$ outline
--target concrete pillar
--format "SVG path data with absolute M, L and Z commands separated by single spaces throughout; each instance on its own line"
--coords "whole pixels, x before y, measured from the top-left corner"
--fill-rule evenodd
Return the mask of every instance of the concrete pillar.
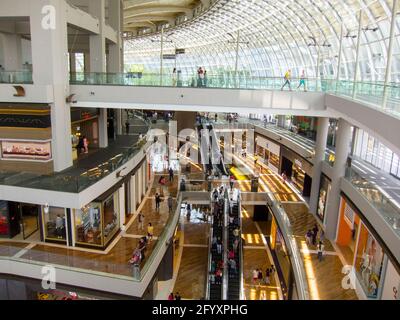
M 100 109 L 99 120 L 99 146 L 100 148 L 104 148 L 108 147 L 108 134 L 107 125 L 108 123 L 107 110 L 106 108 L 102 108 Z
M 89 73 L 90 71 L 90 52 L 85 52 L 84 55 L 84 71 L 85 73 Z
M 285 115 L 278 115 L 278 127 L 282 127 L 283 128 L 285 127 L 286 117 Z
M 117 134 L 117 135 L 121 135 L 123 134 L 122 115 L 122 109 L 114 109 L 114 113 L 116 117 L 117 127 L 116 126 Z
M 328 239 L 334 240 L 336 236 L 337 223 L 338 219 L 338 214 L 340 203 L 340 180 L 345 174 L 347 158 L 350 152 L 352 135 L 351 134 L 351 125 L 343 119 L 339 119 L 337 135 L 337 141 L 335 153 L 335 161 L 332 172 L 331 190 L 327 205 L 326 218 L 325 216 L 326 235 Z
M 329 118 L 318 118 L 317 134 L 315 148 L 314 163 L 313 168 L 312 183 L 310 199 L 310 212 L 316 215 L 317 213 L 317 207 L 321 175 L 322 163 L 324 161 L 327 142 L 329 123 Z
M 16 34 L 2 34 L 3 42 L 2 40 L 3 52 L 3 66 L 6 71 L 19 71 L 23 69 L 22 64 L 22 57 L 21 36 Z
M 125 230 L 125 220 L 126 216 L 125 199 L 125 184 L 121 184 L 123 185 L 119 188 L 118 196 L 119 194 L 119 206 L 120 224 L 120 228 L 121 230 Z
M 117 42 L 116 44 L 110 44 L 108 50 L 108 71 L 111 73 L 119 73 L 123 71 L 122 58 L 122 52 L 121 23 L 123 15 L 122 11 L 121 0 L 117 0 L 115 1 L 109 1 L 108 16 L 109 20 L 109 24 L 113 29 L 117 31 L 118 35 Z
M 31 9 L 30 25 L 32 48 L 33 78 L 35 85 L 51 85 L 53 89 L 54 100 L 51 104 L 52 144 L 52 152 L 55 171 L 61 171 L 72 166 L 71 125 L 70 110 L 70 105 L 66 103 L 66 98 L 69 94 L 68 59 L 68 47 L 66 7 L 66 2 L 63 0 L 39 0 L 28 3 Z M 45 6 L 50 6 L 55 9 L 55 16 L 53 12 L 42 14 L 42 11 Z M 45 28 L 42 26 L 45 22 Z
M 89 1 L 89 13 L 98 18 L 99 20 L 100 34 L 96 35 L 90 35 L 89 39 L 90 51 L 90 72 L 99 72 L 101 73 L 106 72 L 106 47 L 104 34 L 105 16 L 105 0 L 98 0 L 94 1 Z
M 72 73 L 76 73 L 76 53 L 74 52 L 70 52 L 70 72 Z

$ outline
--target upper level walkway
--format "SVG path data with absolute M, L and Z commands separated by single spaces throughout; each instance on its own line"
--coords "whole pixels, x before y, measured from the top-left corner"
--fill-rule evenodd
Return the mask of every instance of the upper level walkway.
M 174 77 L 170 74 L 169 75 L 132 73 L 70 73 L 70 84 L 76 86 L 82 85 L 93 86 L 148 87 L 165 87 L 215 89 L 263 90 L 280 91 L 284 82 L 283 78 L 246 76 L 240 75 L 237 77 L 227 74 L 209 75 L 204 79 L 200 79 L 195 75 L 189 75 Z M 400 85 L 396 83 L 390 83 L 386 85 L 382 82 L 367 82 L 361 81 L 357 82 L 344 80 L 307 78 L 306 83 L 306 87 L 299 88 L 300 79 L 291 79 L 291 87 L 285 87 L 284 90 L 289 90 L 297 93 L 306 92 L 311 93 L 322 93 L 344 97 L 367 104 L 372 107 L 396 116 L 400 116 Z M 33 84 L 32 73 L 19 71 L 13 72 L 2 71 L 0 74 L 0 84 Z M 293 109 L 304 109 L 300 106 L 293 106 Z
M 292 91 L 287 87 L 282 90 L 283 78 L 241 76 L 236 79 L 225 74 L 217 75 L 209 75 L 201 81 L 195 76 L 179 76 L 176 80 L 170 75 L 131 73 L 72 73 L 70 77 L 70 92 L 73 102 L 71 106 L 95 108 L 111 108 L 189 111 L 252 113 L 266 113 L 320 117 L 341 117 L 364 130 L 373 131 L 375 136 L 396 152 L 400 153 L 400 140 L 392 133 L 397 130 L 400 113 L 400 86 L 394 82 L 386 85 L 379 82 L 373 83 L 325 79 L 306 79 L 306 90 L 298 87 L 299 79 L 292 79 Z M 54 101 L 53 90 L 48 86 L 35 85 L 32 80 L 32 74 L 24 72 L 0 72 L 0 100 L 12 103 L 50 103 Z M 14 84 L 22 84 L 27 94 L 23 97 L 15 97 Z

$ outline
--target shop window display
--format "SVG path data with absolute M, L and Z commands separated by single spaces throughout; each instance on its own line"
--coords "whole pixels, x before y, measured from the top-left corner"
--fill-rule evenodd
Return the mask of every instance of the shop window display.
M 65 209 L 56 207 L 50 207 L 47 213 L 42 209 L 43 215 L 44 230 L 46 240 L 66 241 L 66 226 Z
M 324 220 L 326 208 L 326 204 L 328 200 L 330 191 L 331 189 L 331 185 L 330 181 L 325 175 L 321 175 L 318 203 L 317 213 L 319 217 L 323 222 Z
M 47 161 L 51 160 L 52 156 L 51 151 L 51 142 L 47 141 L 42 142 L 16 141 L 1 141 L 2 159 L 15 159 L 43 161 Z
M 368 298 L 377 298 L 380 285 L 381 275 L 384 256 L 383 250 L 377 241 L 363 223 L 360 230 L 355 266 L 357 276 Z
M 76 237 L 76 241 L 77 243 L 93 245 L 98 246 L 102 246 L 102 237 L 101 214 L 101 203 L 91 203 L 83 208 L 75 211 Z
M 292 180 L 294 184 L 298 190 L 303 190 L 305 177 L 305 171 L 302 170 L 300 161 L 295 160 L 295 163 L 293 164 L 292 175 Z
M 8 203 L 5 201 L 0 201 L 0 236 L 7 236 L 9 233 L 8 211 Z
M 104 203 L 104 242 L 106 245 L 119 229 L 119 213 L 118 215 L 119 194 L 120 193 L 116 192 L 107 199 Z

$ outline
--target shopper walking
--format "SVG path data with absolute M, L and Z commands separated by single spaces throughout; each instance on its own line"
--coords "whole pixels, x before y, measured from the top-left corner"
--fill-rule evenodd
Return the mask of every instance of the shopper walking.
M 318 260 L 321 262 L 323 260 L 324 250 L 324 244 L 320 241 L 317 248 Z
M 282 87 L 281 88 L 281 92 L 287 84 L 289 86 L 289 90 L 292 91 L 291 86 L 291 71 L 290 69 L 285 73 L 284 78 L 284 83 Z
M 174 88 L 177 84 L 177 73 L 176 68 L 173 68 L 172 77 L 172 85 Z
M 316 242 L 319 229 L 318 228 L 317 224 L 315 224 L 312 230 L 312 244 L 315 245 L 316 245 Z
M 312 231 L 310 230 L 308 230 L 305 236 L 306 240 L 306 244 L 309 245 L 311 245 L 312 241 Z
M 261 285 L 263 281 L 263 274 L 261 269 L 262 268 L 258 269 L 258 284 Z
M 302 72 L 300 76 L 300 80 L 299 84 L 297 88 L 298 90 L 302 85 L 304 88 L 304 92 L 308 91 L 306 89 L 306 83 L 305 72 L 303 69 Z
M 265 278 L 265 284 L 268 285 L 270 284 L 270 269 L 268 268 L 266 269 Z
M 222 244 L 220 240 L 218 240 L 217 245 L 217 253 L 220 255 L 222 252 Z
M 230 189 L 232 190 L 234 186 L 235 181 L 235 177 L 232 175 L 230 175 L 230 183 L 229 181 L 230 185 Z
M 147 234 L 149 242 L 151 242 L 153 238 L 154 231 L 154 227 L 153 227 L 152 223 L 149 223 L 147 229 Z
M 156 211 L 159 211 L 160 207 L 161 200 L 161 196 L 157 193 L 156 193 L 155 197 Z
M 139 230 L 143 230 L 144 228 L 144 217 L 145 217 L 142 212 L 139 212 L 138 217 L 138 228 Z
M 175 299 L 174 296 L 173 292 L 172 294 L 171 292 L 168 297 L 169 302 L 170 301 Z
M 257 285 L 258 278 L 258 274 L 259 270 L 258 269 L 254 269 L 252 272 L 252 277 L 254 286 L 256 283 Z
M 174 171 L 171 166 L 168 171 L 169 173 L 169 182 L 171 182 L 172 184 L 174 177 Z
M 169 213 L 172 213 L 173 209 L 173 199 L 171 195 L 168 197 L 167 203 L 168 201 L 168 205 Z
M 128 119 L 125 123 L 126 133 L 126 135 L 129 135 L 130 128 L 130 124 Z
M 177 301 L 181 300 L 181 297 L 178 291 L 175 296 L 175 300 Z

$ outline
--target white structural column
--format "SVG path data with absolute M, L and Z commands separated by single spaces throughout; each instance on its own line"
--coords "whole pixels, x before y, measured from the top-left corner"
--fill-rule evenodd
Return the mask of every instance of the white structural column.
M 66 102 L 66 98 L 69 94 L 68 65 L 68 49 L 66 7 L 66 2 L 63 0 L 36 0 L 30 2 L 31 12 L 30 22 L 32 49 L 33 75 L 33 80 L 36 85 L 52 85 L 54 96 L 54 100 L 51 106 L 52 142 L 52 154 L 55 171 L 61 171 L 72 166 L 71 122 L 70 113 L 70 106 Z
M 278 126 L 283 128 L 285 127 L 286 117 L 285 115 L 278 115 Z
M 331 190 L 328 199 L 325 221 L 326 233 L 327 238 L 332 240 L 336 238 L 336 233 L 340 200 L 340 181 L 342 177 L 344 177 L 346 169 L 346 165 L 350 150 L 350 146 L 352 138 L 351 129 L 351 125 L 344 119 L 340 118 L 338 124 L 337 138 L 335 154 L 335 161 L 332 172 Z
M 2 49 L 4 58 L 3 61 L 3 66 L 6 71 L 17 71 L 22 70 L 22 55 L 21 40 L 21 36 L 16 34 L 1 34 L 0 37 L 1 37 L 0 42 Z
M 106 49 L 104 32 L 105 20 L 105 0 L 98 0 L 94 1 L 89 1 L 89 13 L 98 18 L 100 26 L 99 25 L 100 34 L 96 35 L 89 35 L 90 54 L 89 58 L 90 64 L 90 72 L 97 72 L 102 73 L 106 72 Z M 99 125 L 99 144 L 100 148 L 104 148 L 108 147 L 107 119 L 107 109 L 100 108 Z
M 388 96 L 388 92 L 387 87 L 391 80 L 392 70 L 392 64 L 393 47 L 395 39 L 396 19 L 397 8 L 398 0 L 393 0 L 393 3 L 391 19 L 391 25 L 389 42 L 387 56 L 387 63 L 385 77 L 385 83 L 383 99 L 383 108 L 386 108 L 387 104 Z
M 362 8 L 359 13 L 359 23 L 357 39 L 356 54 L 355 70 L 354 74 L 353 93 L 353 98 L 357 97 L 356 96 L 357 90 L 357 81 L 359 81 L 359 71 L 360 69 L 359 64 L 361 40 L 362 22 Z
M 116 127 L 117 133 L 117 135 L 121 135 L 123 134 L 122 115 L 122 109 L 114 109 L 114 114 L 116 118 L 117 128 Z
M 106 48 L 104 32 L 105 18 L 105 0 L 97 0 L 95 1 L 89 1 L 89 13 L 98 18 L 99 20 L 99 24 L 100 34 L 96 35 L 90 35 L 89 39 L 90 45 L 90 72 L 106 72 Z
M 125 220 L 126 216 L 125 199 L 125 184 L 121 184 L 123 185 L 119 188 L 118 196 L 119 194 L 119 206 L 120 224 L 120 228 L 121 230 L 125 230 Z
M 70 72 L 72 73 L 76 73 L 76 53 L 74 52 L 70 52 Z
M 107 113 L 107 109 L 103 108 L 100 109 L 99 120 L 99 146 L 100 148 L 104 148 L 108 147 L 108 137 L 107 124 L 108 120 Z
M 122 9 L 121 0 L 115 0 L 113 1 L 109 1 L 108 16 L 109 25 L 118 33 L 117 42 L 109 45 L 108 58 L 108 72 L 113 73 L 118 73 L 122 72 L 123 68 L 122 63 L 122 57 L 123 53 L 122 49 L 121 24 L 123 14 L 121 10 Z
M 318 118 L 318 122 L 317 135 L 316 139 L 314 161 L 313 168 L 312 185 L 310 199 L 310 210 L 313 214 L 317 214 L 317 206 L 319 191 L 321 173 L 322 163 L 324 160 L 328 134 L 329 122 L 329 118 Z

